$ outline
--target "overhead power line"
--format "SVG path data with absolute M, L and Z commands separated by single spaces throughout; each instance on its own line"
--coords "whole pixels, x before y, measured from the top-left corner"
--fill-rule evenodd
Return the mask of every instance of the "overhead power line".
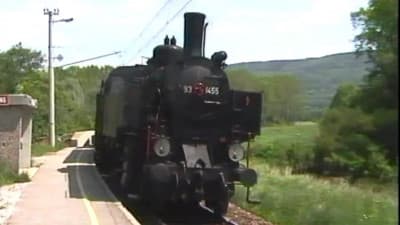
M 58 66 L 56 66 L 61 68 L 64 67 L 71 65 L 77 64 L 82 62 L 91 61 L 97 59 L 106 57 L 117 54 L 121 53 L 120 51 L 116 51 L 114 52 L 98 56 L 85 59 L 69 63 Z
M 156 19 L 167 6 L 167 5 L 173 1 L 174 0 L 167 0 L 164 4 L 156 13 L 151 19 L 143 28 L 139 34 L 133 39 L 130 41 L 128 42 L 130 43 L 134 43 L 138 41 L 149 28 L 153 23 Z M 130 47 L 128 46 L 122 51 L 124 52 Z
M 167 0 L 164 4 L 157 12 L 153 18 L 147 23 L 139 34 L 134 40 L 135 41 L 137 40 L 143 35 L 146 30 L 146 28 L 150 27 L 150 26 L 160 14 L 165 8 L 172 0 Z
M 135 54 L 128 62 L 129 62 L 136 58 L 140 52 L 141 52 L 151 44 L 154 39 L 158 37 L 173 20 L 183 11 L 192 0 L 187 0 L 183 6 L 170 18 L 166 21 L 166 22 L 151 38 L 140 48 L 139 49 Z

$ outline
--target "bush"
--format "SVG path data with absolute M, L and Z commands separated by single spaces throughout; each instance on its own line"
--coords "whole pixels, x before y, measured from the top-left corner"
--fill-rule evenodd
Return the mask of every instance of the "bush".
M 358 109 L 342 107 L 338 108 L 330 109 L 324 116 L 320 124 L 320 135 L 317 139 L 314 149 L 314 164 L 313 168 L 315 172 L 327 175 L 332 175 L 351 176 L 352 180 L 368 176 L 383 179 L 392 179 L 394 175 L 393 169 L 390 165 L 386 155 L 387 150 L 382 146 L 374 142 L 370 134 L 375 133 L 374 118 Z

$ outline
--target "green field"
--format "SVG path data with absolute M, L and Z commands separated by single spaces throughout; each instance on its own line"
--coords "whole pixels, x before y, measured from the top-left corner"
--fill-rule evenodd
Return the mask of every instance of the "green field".
M 339 179 L 335 181 L 318 179 L 308 175 L 291 175 L 290 170 L 272 168 L 265 164 L 260 164 L 256 163 L 255 167 L 260 177 L 259 182 L 253 190 L 252 197 L 261 200 L 261 204 L 257 205 L 253 205 L 245 203 L 245 192 L 243 188 L 237 188 L 234 201 L 243 207 L 249 209 L 259 215 L 276 225 L 384 225 L 393 225 L 398 223 L 398 198 L 397 185 L 390 185 L 391 192 L 377 192 L 373 189 L 360 188 L 350 185 L 343 179 Z
M 233 201 L 263 217 L 276 225 L 387 225 L 397 224 L 398 218 L 397 214 L 398 204 L 398 186 L 397 182 L 383 184 L 372 180 L 360 180 L 357 184 L 350 185 L 345 178 L 317 178 L 308 174 L 296 175 L 292 174 L 293 166 L 305 165 L 312 155 L 312 149 L 314 145 L 314 139 L 318 134 L 318 125 L 307 121 L 306 123 L 297 123 L 293 125 L 275 126 L 263 128 L 261 136 L 257 137 L 253 144 L 253 148 L 256 158 L 252 158 L 251 167 L 256 169 L 260 180 L 253 190 L 252 197 L 261 200 L 261 204 L 253 205 L 245 203 L 245 191 L 243 187 L 238 187 Z
M 255 141 L 252 145 L 252 148 L 256 157 L 264 160 L 265 162 L 275 166 L 290 166 L 294 168 L 304 168 L 311 162 L 313 155 L 314 140 L 318 133 L 318 124 L 311 122 L 299 122 L 292 125 L 285 125 L 266 127 L 263 128 L 260 136 L 256 137 Z

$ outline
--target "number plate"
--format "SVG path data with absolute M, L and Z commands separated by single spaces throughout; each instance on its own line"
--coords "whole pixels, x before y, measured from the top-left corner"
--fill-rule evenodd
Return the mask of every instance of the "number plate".
M 196 163 L 201 162 L 203 163 L 204 168 L 209 168 L 212 166 L 211 165 L 208 152 L 207 147 L 206 145 L 190 145 L 182 144 L 185 156 L 186 162 L 186 166 L 189 168 L 197 168 Z

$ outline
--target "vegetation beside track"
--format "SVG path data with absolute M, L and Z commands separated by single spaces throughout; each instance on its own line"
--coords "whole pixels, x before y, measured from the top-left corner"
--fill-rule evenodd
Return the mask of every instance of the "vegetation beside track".
M 398 204 L 398 184 L 396 179 L 382 181 L 375 178 L 361 178 L 354 181 L 348 177 L 331 177 L 306 174 L 301 170 L 313 164 L 315 139 L 318 135 L 318 123 L 306 122 L 308 123 L 297 123 L 290 125 L 277 125 L 263 128 L 261 136 L 257 137 L 252 144 L 253 158 L 250 166 L 256 169 L 259 176 L 259 182 L 253 189 L 252 198 L 261 200 L 261 204 L 257 205 L 247 204 L 245 200 L 245 188 L 238 187 L 233 201 L 242 207 L 253 212 L 274 224 L 292 225 L 315 225 L 324 224 L 333 225 L 352 224 L 356 225 L 397 224 L 398 218 L 397 214 Z
M 19 174 L 12 170 L 8 162 L 4 161 L 0 161 L 0 186 L 1 186 L 14 183 L 31 181 L 28 175 L 29 174 L 23 173 Z M 50 152 L 54 152 L 63 148 L 64 144 L 61 142 L 56 142 L 56 146 L 54 147 L 44 142 L 34 142 L 36 143 L 32 143 L 31 150 L 32 156 L 42 156 Z
M 260 175 L 259 182 L 252 191 L 252 198 L 261 200 L 261 204 L 257 205 L 249 204 L 245 202 L 245 188 L 238 187 L 234 198 L 234 202 L 264 218 L 274 224 L 293 225 L 341 225 L 345 224 L 360 225 L 375 225 L 379 224 L 392 225 L 397 224 L 398 218 L 397 210 L 398 208 L 398 193 L 397 189 L 398 185 L 396 182 L 382 183 L 366 181 L 351 185 L 344 178 L 328 179 L 321 179 L 308 175 L 293 175 L 288 167 L 279 169 L 271 167 L 264 163 L 257 161 L 253 166 Z
M 0 161 L 0 187 L 4 185 L 20 182 L 25 182 L 30 181 L 29 175 L 25 173 L 19 174 L 13 171 L 8 163 L 3 161 Z
M 318 134 L 318 127 L 317 123 L 311 122 L 304 122 L 300 123 L 295 123 L 291 125 L 278 125 L 265 127 L 262 129 L 261 136 L 256 137 L 255 141 L 251 145 L 254 156 L 273 166 L 282 167 L 291 166 L 295 171 L 300 171 L 305 169 L 311 165 L 314 156 L 313 151 L 314 145 L 314 141 Z

